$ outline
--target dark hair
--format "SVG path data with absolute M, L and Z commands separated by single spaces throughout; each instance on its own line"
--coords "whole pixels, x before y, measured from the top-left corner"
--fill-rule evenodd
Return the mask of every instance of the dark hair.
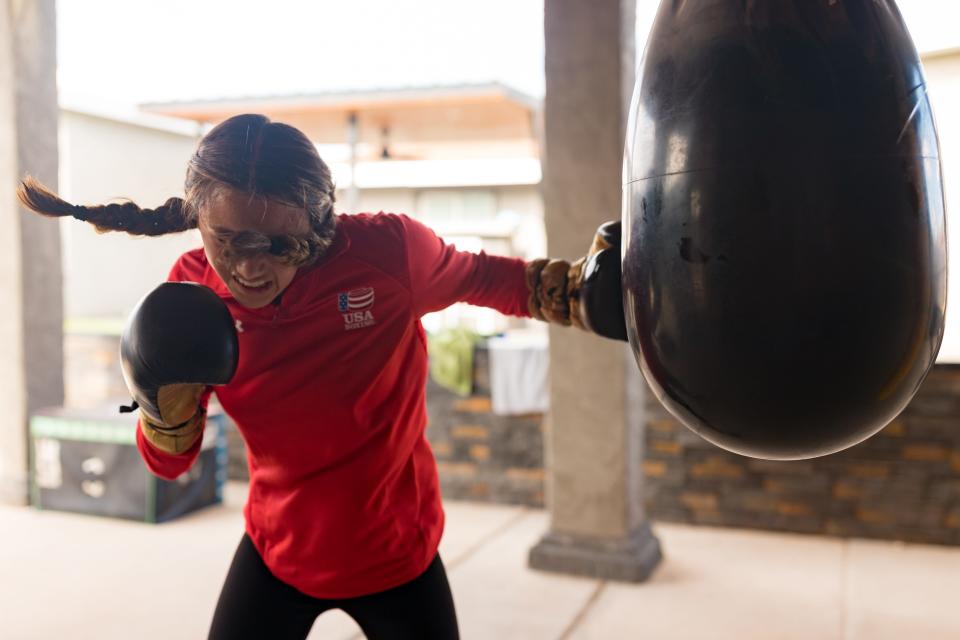
M 269 237 L 258 233 L 245 231 L 228 240 L 236 252 L 267 251 L 299 266 L 312 262 L 328 248 L 334 237 L 336 222 L 333 210 L 335 186 L 328 168 L 308 138 L 296 128 L 269 120 L 264 115 L 247 114 L 233 117 L 214 127 L 200 142 L 189 163 L 185 183 L 185 198 L 170 198 L 159 208 L 145 209 L 130 201 L 97 206 L 78 206 L 64 201 L 30 177 L 24 179 L 17 192 L 20 201 L 27 207 L 40 214 L 56 217 L 70 216 L 93 224 L 98 232 L 121 231 L 134 235 L 155 236 L 197 228 L 199 211 L 219 187 L 228 186 L 250 195 L 305 209 L 309 217 L 311 232 L 307 237 L 285 236 Z

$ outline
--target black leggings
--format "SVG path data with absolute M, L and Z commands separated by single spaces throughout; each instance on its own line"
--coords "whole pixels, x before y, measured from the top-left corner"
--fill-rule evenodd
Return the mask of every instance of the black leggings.
M 311 597 L 274 577 L 262 560 L 248 536 L 244 535 L 237 549 L 217 604 L 209 634 L 210 640 L 263 639 L 276 640 L 305 639 L 318 615 L 330 609 L 341 609 L 356 621 L 369 640 L 391 639 L 457 640 L 459 636 L 454 604 L 444 568 L 438 555 L 423 574 L 408 583 L 383 592 L 349 599 L 328 600 Z

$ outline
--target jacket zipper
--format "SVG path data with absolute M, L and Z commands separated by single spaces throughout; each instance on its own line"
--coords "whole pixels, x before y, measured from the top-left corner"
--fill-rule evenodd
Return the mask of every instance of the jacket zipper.
M 280 300 L 274 305 L 275 309 L 271 322 L 271 328 L 275 328 L 277 323 L 278 318 L 280 314 L 282 302 L 282 294 Z

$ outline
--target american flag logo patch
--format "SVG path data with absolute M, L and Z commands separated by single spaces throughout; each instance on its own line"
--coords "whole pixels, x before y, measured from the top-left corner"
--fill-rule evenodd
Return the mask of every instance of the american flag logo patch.
M 356 289 L 338 295 L 338 308 L 340 312 L 345 313 L 349 311 L 361 311 L 369 309 L 374 305 L 374 289 L 371 287 L 364 288 Z

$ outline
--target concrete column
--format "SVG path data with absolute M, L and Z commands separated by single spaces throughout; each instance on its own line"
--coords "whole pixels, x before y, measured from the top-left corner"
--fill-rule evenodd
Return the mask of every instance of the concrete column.
M 628 346 L 570 329 L 551 327 L 551 401 L 546 438 L 548 475 L 547 498 L 551 516 L 551 528 L 529 554 L 531 567 L 616 580 L 642 581 L 660 561 L 660 548 L 644 517 L 641 473 L 645 387 Z M 586 252 L 595 229 L 604 221 L 620 218 L 623 140 L 634 73 L 635 0 L 545 0 L 546 65 L 544 195 L 549 256 L 575 258 Z
M 42 218 L 19 207 L 15 195 L 16 184 L 28 173 L 55 190 L 58 177 L 55 0 L 0 0 L 0 230 L 0 334 L 0 472 L 0 503 L 26 504 L 28 492 L 28 417 L 36 408 L 63 403 L 63 346 L 62 273 L 58 222 Z

